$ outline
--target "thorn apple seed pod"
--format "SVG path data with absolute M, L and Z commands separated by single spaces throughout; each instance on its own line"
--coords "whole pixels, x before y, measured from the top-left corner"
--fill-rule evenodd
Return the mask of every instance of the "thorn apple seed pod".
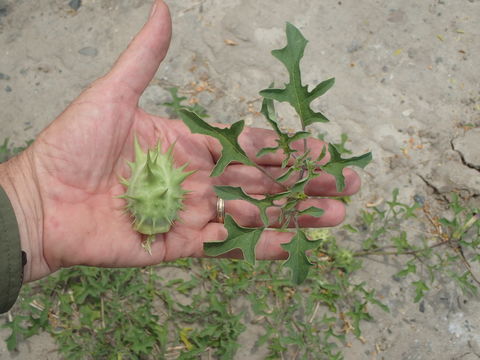
M 132 172 L 131 176 L 128 180 L 123 178 L 119 181 L 127 188 L 125 194 L 119 197 L 127 201 L 126 209 L 131 215 L 133 219 L 133 229 L 147 236 L 142 245 L 151 254 L 151 245 L 155 239 L 156 234 L 168 232 L 183 206 L 183 198 L 188 191 L 182 189 L 181 183 L 195 171 L 184 172 L 187 163 L 178 168 L 174 167 L 172 151 L 173 152 L 174 143 L 170 146 L 166 153 L 162 153 L 160 142 L 155 147 L 144 153 L 135 136 L 134 143 L 135 158 L 134 162 L 128 162 Z

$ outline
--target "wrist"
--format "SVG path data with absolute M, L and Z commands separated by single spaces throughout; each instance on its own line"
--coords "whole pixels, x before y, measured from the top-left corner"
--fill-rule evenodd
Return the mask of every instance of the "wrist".
M 24 283 L 35 280 L 49 273 L 48 268 L 43 256 L 43 214 L 42 203 L 32 161 L 28 149 L 19 155 L 0 165 L 0 185 L 4 190 L 8 197 L 13 208 L 19 229 L 21 248 L 27 255 L 28 263 L 25 265 L 23 281 Z

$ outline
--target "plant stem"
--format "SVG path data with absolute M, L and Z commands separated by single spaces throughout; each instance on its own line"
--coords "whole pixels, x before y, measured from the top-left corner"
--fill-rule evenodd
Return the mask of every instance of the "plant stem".
M 277 184 L 281 186 L 284 190 L 288 190 L 288 187 L 275 179 L 271 174 L 262 167 L 255 163 L 255 167 L 263 173 L 270 179 Z
M 414 255 L 426 250 L 425 248 L 423 249 L 403 251 L 403 252 L 396 250 L 398 251 L 384 251 L 384 250 L 397 248 L 395 246 L 391 245 L 392 246 L 387 246 L 369 251 L 359 251 L 354 253 L 353 256 L 356 257 L 372 255 Z M 432 249 L 443 245 L 451 245 L 449 241 L 442 241 L 428 247 L 428 249 Z

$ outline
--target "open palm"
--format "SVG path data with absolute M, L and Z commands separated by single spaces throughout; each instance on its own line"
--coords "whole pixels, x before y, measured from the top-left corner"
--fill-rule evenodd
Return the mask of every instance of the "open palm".
M 107 75 L 98 80 L 78 97 L 52 124 L 41 133 L 33 145 L 26 151 L 40 195 L 43 221 L 43 234 L 40 247 L 41 259 L 32 270 L 29 280 L 40 278 L 62 267 L 81 264 L 106 267 L 143 266 L 184 257 L 203 255 L 202 245 L 204 241 L 220 241 L 226 237 L 226 230 L 216 219 L 216 197 L 212 187 L 216 184 L 240 186 L 252 196 L 283 190 L 257 169 L 240 164 L 230 165 L 222 176 L 211 178 L 210 173 L 220 155 L 221 147 L 214 139 L 200 135 L 193 135 L 181 121 L 164 119 L 146 113 L 138 107 L 138 99 L 154 75 L 168 48 L 171 32 L 171 25 L 168 9 L 163 2 L 158 1 L 150 19 Z M 174 155 L 176 167 L 188 162 L 187 170 L 198 170 L 183 183 L 183 187 L 190 192 L 184 201 L 185 207 L 170 232 L 158 235 L 150 256 L 141 246 L 141 235 L 132 229 L 132 218 L 124 211 L 125 201 L 118 198 L 125 190 L 119 182 L 119 176 L 129 177 L 126 160 L 133 160 L 133 138 L 135 134 L 144 150 L 160 142 L 164 150 L 174 142 Z M 260 148 L 274 145 L 274 133 L 264 129 L 247 128 L 240 137 L 240 143 L 248 155 L 275 175 L 280 173 L 281 158 L 275 154 L 256 159 L 254 155 Z M 335 199 L 315 199 L 305 206 L 317 206 L 326 210 L 322 218 L 304 217 L 301 226 L 331 226 L 343 221 L 344 206 Z M 257 257 L 265 259 L 281 258 L 285 256 L 280 244 L 289 240 L 289 234 L 265 231 L 257 248 Z M 241 226 L 261 226 L 259 214 L 254 207 L 239 201 L 228 201 L 225 208 Z M 326 196 L 337 195 L 334 181 L 328 174 L 315 179 L 305 190 L 312 196 Z M 359 178 L 352 170 L 345 173 L 347 186 L 343 194 L 351 194 L 358 190 Z M 310 147 L 320 152 L 321 142 L 311 140 Z

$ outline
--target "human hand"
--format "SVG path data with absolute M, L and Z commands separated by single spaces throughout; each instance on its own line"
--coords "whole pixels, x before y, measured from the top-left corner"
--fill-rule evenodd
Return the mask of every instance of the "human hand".
M 149 83 L 167 52 L 171 34 L 171 23 L 167 5 L 158 0 L 147 23 L 120 58 L 109 73 L 95 82 L 85 91 L 54 121 L 45 129 L 25 152 L 3 165 L 0 171 L 0 182 L 11 199 L 19 222 L 22 246 L 30 258 L 25 273 L 25 281 L 32 281 L 64 267 L 79 265 L 110 267 L 144 266 L 183 257 L 203 257 L 203 241 L 223 241 L 227 231 L 216 219 L 216 197 L 212 185 L 240 186 L 252 196 L 283 190 L 257 169 L 240 164 L 230 165 L 222 176 L 215 178 L 208 177 L 221 153 L 221 147 L 214 138 L 192 134 L 182 122 L 160 118 L 146 113 L 137 106 L 139 98 Z M 159 139 L 164 150 L 175 141 L 174 154 L 176 166 L 189 162 L 187 170 L 198 170 L 184 181 L 183 187 L 191 192 L 184 201 L 185 207 L 170 232 L 158 235 L 150 256 L 141 246 L 141 235 L 132 229 L 130 216 L 123 210 L 125 201 L 116 197 L 124 192 L 118 176 L 129 177 L 126 160 L 133 160 L 133 138 L 136 134 L 144 150 L 154 146 Z M 254 156 L 260 148 L 274 145 L 275 134 L 268 130 L 247 128 L 240 137 L 240 143 L 248 156 L 274 174 L 282 172 L 280 155 L 269 155 L 258 159 Z M 345 212 L 343 204 L 337 200 L 324 198 L 305 201 L 305 207 L 314 206 L 324 209 L 326 214 L 319 218 L 304 216 L 300 218 L 300 227 L 332 226 L 342 222 Z M 346 188 L 342 194 L 336 193 L 335 179 L 326 173 L 308 183 L 306 193 L 311 196 L 326 196 L 351 195 L 360 188 L 360 179 L 353 170 L 346 170 Z M 263 259 L 278 259 L 287 256 L 280 244 L 289 241 L 291 234 L 265 231 L 257 248 L 257 257 Z M 262 223 L 255 207 L 240 201 L 227 201 L 226 210 L 241 226 L 254 226 Z M 324 144 L 309 138 L 309 147 L 318 154 Z M 233 251 L 232 256 L 241 255 Z

